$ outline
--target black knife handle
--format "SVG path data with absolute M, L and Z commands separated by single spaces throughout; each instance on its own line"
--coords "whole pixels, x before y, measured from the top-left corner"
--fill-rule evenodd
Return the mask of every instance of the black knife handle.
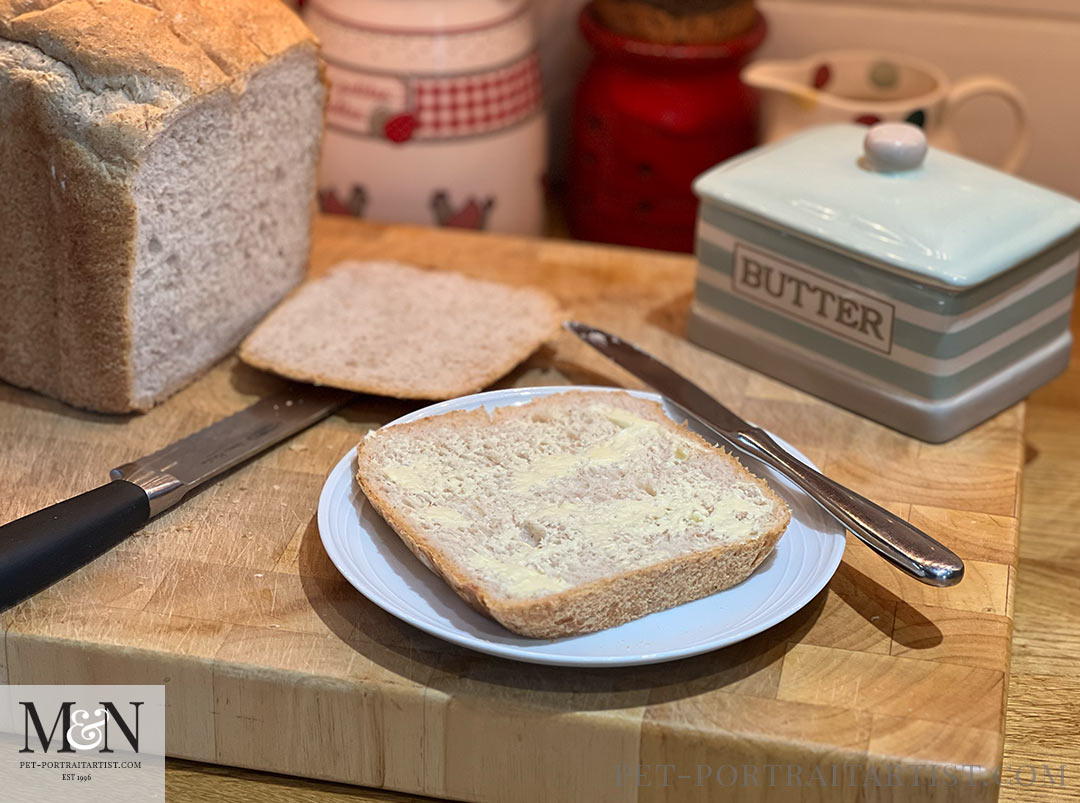
M 110 483 L 0 526 L 0 611 L 5 609 L 61 579 L 110 549 L 146 523 L 150 516 L 149 500 L 143 488 L 126 480 L 115 480 Z

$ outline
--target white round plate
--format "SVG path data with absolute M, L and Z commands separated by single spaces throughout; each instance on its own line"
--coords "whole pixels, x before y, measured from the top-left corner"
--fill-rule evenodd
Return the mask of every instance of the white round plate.
M 694 655 L 741 641 L 784 620 L 808 603 L 828 582 L 840 562 L 845 544 L 844 530 L 797 487 L 753 459 L 739 455 L 745 465 L 772 485 L 791 507 L 792 521 L 773 552 L 746 581 L 716 594 L 609 629 L 587 635 L 544 641 L 516 635 L 469 607 L 443 581 L 421 564 L 369 503 L 355 481 L 355 451 L 348 452 L 330 473 L 319 500 L 318 521 L 321 538 L 331 560 L 357 590 L 388 612 L 432 635 L 486 653 L 533 663 L 574 666 L 612 666 L 656 663 Z M 418 410 L 392 422 L 390 426 L 445 412 L 523 404 L 537 397 L 573 390 L 609 392 L 619 389 L 559 386 L 492 391 L 443 402 Z M 636 396 L 664 403 L 657 394 L 629 391 Z M 778 442 L 809 465 L 810 461 L 777 437 Z M 665 403 L 666 412 L 678 421 L 684 418 Z M 687 426 L 698 428 L 691 417 Z

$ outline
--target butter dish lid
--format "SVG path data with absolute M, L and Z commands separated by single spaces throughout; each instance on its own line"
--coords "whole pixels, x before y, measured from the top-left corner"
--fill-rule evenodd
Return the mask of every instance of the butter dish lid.
M 829 248 L 845 251 L 928 282 L 958 289 L 978 285 L 1030 258 L 1080 229 L 1080 202 L 964 158 L 927 146 L 920 128 L 906 124 L 882 124 L 871 129 L 856 125 L 836 125 L 814 128 L 778 142 L 762 146 L 710 169 L 695 180 L 693 189 L 704 202 L 716 204 L 819 241 Z

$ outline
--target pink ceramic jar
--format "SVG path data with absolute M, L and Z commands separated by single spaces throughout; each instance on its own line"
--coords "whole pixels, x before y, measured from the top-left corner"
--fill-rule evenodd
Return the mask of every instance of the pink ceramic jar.
M 323 211 L 351 214 L 381 221 L 397 221 L 538 235 L 543 221 L 543 177 L 546 165 L 546 131 L 531 6 L 522 0 L 305 0 L 303 17 L 322 41 L 332 87 L 320 179 L 320 198 Z

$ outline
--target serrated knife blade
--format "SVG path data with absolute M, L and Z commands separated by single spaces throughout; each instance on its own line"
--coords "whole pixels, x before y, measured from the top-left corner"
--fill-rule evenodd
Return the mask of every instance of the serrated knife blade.
M 653 388 L 706 425 L 720 441 L 760 460 L 791 480 L 857 537 L 890 563 L 924 583 L 936 586 L 950 586 L 960 582 L 964 573 L 964 563 L 955 553 L 917 528 L 867 499 L 821 474 L 780 447 L 767 433 L 738 416 L 701 388 L 651 355 L 613 334 L 579 322 L 566 321 L 564 328 Z
M 126 480 L 141 486 L 148 492 L 151 518 L 174 504 L 190 491 L 330 415 L 355 397 L 355 392 L 296 383 L 281 391 L 173 443 L 159 451 L 113 469 L 109 475 L 115 480 Z M 174 490 L 161 491 L 167 487 Z
M 180 502 L 189 492 L 328 416 L 356 397 L 354 392 L 291 382 L 285 389 L 180 440 L 160 450 L 113 469 L 110 483 L 0 526 L 0 611 L 41 590 L 115 546 L 158 514 Z

